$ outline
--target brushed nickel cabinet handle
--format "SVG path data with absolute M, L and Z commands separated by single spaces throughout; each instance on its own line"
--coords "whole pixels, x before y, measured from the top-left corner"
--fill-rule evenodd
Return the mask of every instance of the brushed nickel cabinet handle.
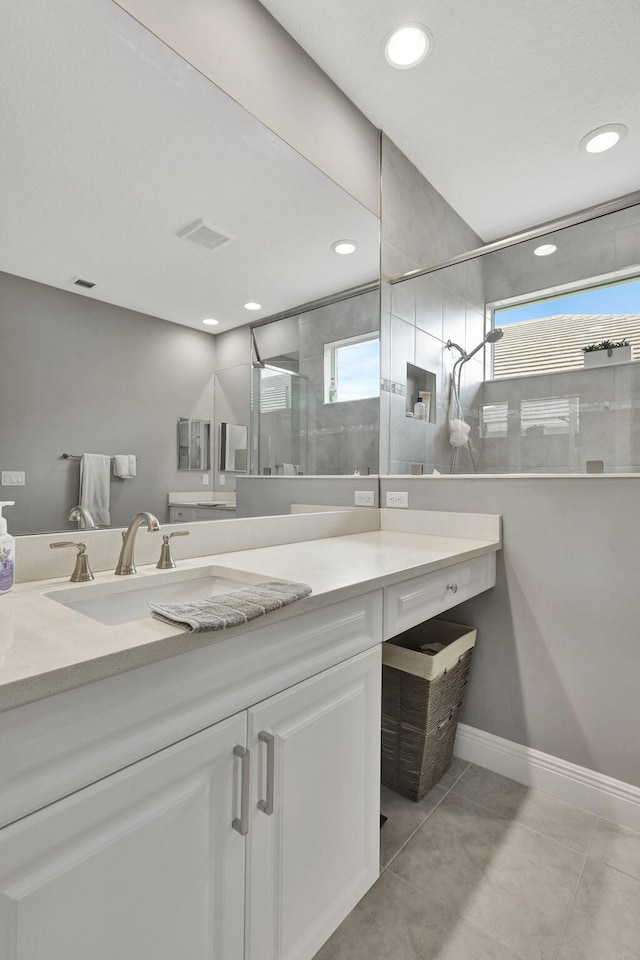
M 274 811 L 275 783 L 275 740 L 274 735 L 262 730 L 258 735 L 258 740 L 266 744 L 267 748 L 266 785 L 266 799 L 260 799 L 258 802 L 258 808 L 264 813 L 270 817 Z
M 232 828 L 243 836 L 247 834 L 249 829 L 250 775 L 250 751 L 242 746 L 236 745 L 232 753 L 241 760 L 241 779 L 240 802 L 240 818 L 235 818 L 232 822 Z
M 452 583 L 454 584 L 448 584 L 446 588 L 448 592 L 450 590 L 453 594 L 457 593 L 458 588 L 457 583 Z

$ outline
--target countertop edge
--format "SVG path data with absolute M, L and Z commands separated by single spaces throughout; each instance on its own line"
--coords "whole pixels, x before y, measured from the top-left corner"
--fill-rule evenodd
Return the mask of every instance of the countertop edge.
M 4 684 L 0 681 L 0 713 L 124 673 L 241 635 L 251 633 L 273 624 L 312 612 L 324 606 L 355 598 L 388 586 L 413 579 L 482 555 L 498 552 L 503 547 L 500 541 L 481 541 L 482 545 L 441 558 L 332 589 L 321 591 L 281 609 L 243 625 L 218 632 L 194 633 L 181 630 L 167 637 L 154 638 L 147 643 L 140 643 L 128 648 L 81 660 L 76 663 L 31 674 Z

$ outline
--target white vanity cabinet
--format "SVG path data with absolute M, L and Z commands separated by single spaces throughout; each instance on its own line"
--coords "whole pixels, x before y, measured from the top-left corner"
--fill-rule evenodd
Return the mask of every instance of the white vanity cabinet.
M 16 822 L 0 831 L 0 957 L 4 960 L 200 960 L 242 960 L 244 945 L 245 840 L 231 826 L 237 801 L 235 745 L 245 740 L 246 714 L 222 722 Z
M 380 646 L 275 696 L 249 711 L 248 734 L 253 770 L 248 855 L 246 960 L 307 960 L 315 954 L 377 878 L 379 873 L 379 782 L 381 650 Z
M 4 960 L 146 960 L 242 960 L 309 960 L 377 878 L 380 680 L 381 648 L 377 645 L 239 713 L 98 781 L 0 830 L 0 957 Z

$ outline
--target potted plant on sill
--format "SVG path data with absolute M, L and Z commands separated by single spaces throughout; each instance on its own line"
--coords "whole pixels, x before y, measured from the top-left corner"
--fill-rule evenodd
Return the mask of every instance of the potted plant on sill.
M 632 347 L 627 339 L 623 339 L 618 341 L 604 340 L 598 343 L 594 343 L 583 347 L 584 363 L 584 368 L 590 368 L 630 362 L 632 359 Z

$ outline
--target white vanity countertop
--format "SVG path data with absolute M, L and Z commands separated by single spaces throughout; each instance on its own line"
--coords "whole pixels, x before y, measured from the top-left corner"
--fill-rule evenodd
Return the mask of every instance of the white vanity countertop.
M 178 562 L 181 570 L 213 565 L 273 578 L 308 583 L 314 591 L 309 597 L 243 626 L 217 632 L 191 633 L 152 618 L 116 625 L 100 624 L 48 598 L 45 594 L 72 587 L 67 578 L 37 581 L 16 585 L 10 593 L 0 597 L 0 710 L 5 710 L 200 647 L 225 640 L 272 623 L 500 549 L 500 541 L 411 533 L 389 530 L 376 530 L 364 533 L 296 542 L 188 559 Z M 95 584 L 123 583 L 111 572 L 96 573 Z M 154 565 L 138 567 L 137 580 L 158 572 Z

